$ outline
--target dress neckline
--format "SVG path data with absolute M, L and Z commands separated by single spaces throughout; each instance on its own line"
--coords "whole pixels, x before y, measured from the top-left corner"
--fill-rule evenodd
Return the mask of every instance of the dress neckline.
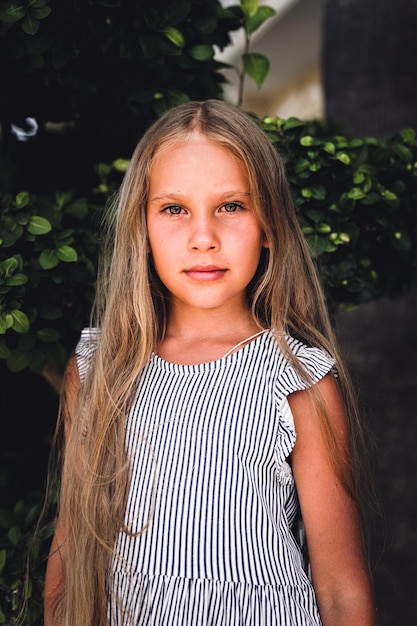
M 246 338 L 234 346 L 232 348 L 219 358 L 194 364 L 181 364 L 166 360 L 153 351 L 151 356 L 155 363 L 164 369 L 187 373 L 200 372 L 210 369 L 215 369 L 222 364 L 226 364 L 230 362 L 230 358 L 237 355 L 256 342 L 258 338 L 268 333 L 270 329 L 262 329 L 262 330 Z

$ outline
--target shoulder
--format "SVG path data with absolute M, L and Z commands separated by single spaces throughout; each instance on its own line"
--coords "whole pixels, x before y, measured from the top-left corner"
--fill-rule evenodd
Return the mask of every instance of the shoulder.
M 79 340 L 75 348 L 75 358 L 78 369 L 80 379 L 83 380 L 87 371 L 90 367 L 99 342 L 100 334 L 100 329 L 93 327 L 87 327 L 82 329 Z
M 320 348 L 315 346 L 310 346 L 295 338 L 287 335 L 286 340 L 289 349 L 294 356 L 296 360 L 312 379 L 312 382 L 317 382 L 323 378 L 334 366 L 334 359 Z M 291 369 L 293 364 L 289 363 L 287 368 Z
M 276 392 L 281 400 L 296 391 L 305 390 L 318 382 L 331 372 L 335 375 L 334 362 L 332 357 L 324 352 L 321 348 L 310 346 L 303 342 L 289 335 L 280 335 L 274 334 L 272 330 L 270 336 L 270 341 L 273 342 L 279 365 L 277 374 L 276 385 Z

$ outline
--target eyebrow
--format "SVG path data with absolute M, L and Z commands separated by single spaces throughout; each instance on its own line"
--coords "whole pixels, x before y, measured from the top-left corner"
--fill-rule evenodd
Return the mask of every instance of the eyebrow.
M 251 198 L 252 194 L 249 192 L 244 192 L 235 190 L 231 190 L 222 193 L 218 195 L 216 199 L 219 201 L 223 201 L 232 198 Z M 161 195 L 150 197 L 149 200 L 151 202 L 164 200 L 175 201 L 180 201 L 187 197 L 186 195 L 178 193 L 172 192 L 167 192 Z

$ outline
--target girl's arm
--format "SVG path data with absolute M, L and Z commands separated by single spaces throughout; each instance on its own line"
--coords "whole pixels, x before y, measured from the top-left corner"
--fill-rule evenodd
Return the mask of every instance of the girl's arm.
M 45 578 L 44 599 L 44 626 L 51 626 L 52 624 L 59 626 L 54 610 L 57 600 L 62 593 L 64 588 L 64 558 L 65 548 L 64 544 L 65 538 L 65 534 L 58 521 L 58 524 L 52 542 L 48 559 Z
M 299 391 L 289 395 L 289 402 L 294 418 L 297 437 L 292 456 L 292 463 L 307 539 L 313 582 L 323 626 L 375 626 L 377 622 L 372 583 L 364 552 L 358 511 L 331 465 L 318 418 L 313 406 L 311 395 L 308 391 Z M 330 373 L 318 383 L 341 454 L 347 459 L 349 446 L 347 421 L 341 397 L 334 377 Z
M 63 591 L 64 587 L 65 532 L 65 530 L 59 518 L 51 545 L 47 565 L 45 578 L 44 601 L 44 626 L 59 626 L 59 622 L 54 612 L 54 607 Z M 79 388 L 80 382 L 75 356 L 70 357 L 65 374 L 62 392 L 62 396 L 63 414 L 65 422 L 65 434 L 67 434 Z

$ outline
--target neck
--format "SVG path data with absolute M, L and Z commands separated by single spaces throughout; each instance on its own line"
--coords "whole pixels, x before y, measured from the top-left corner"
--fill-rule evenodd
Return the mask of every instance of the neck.
M 176 307 L 172 307 L 167 328 L 166 337 L 187 340 L 218 338 L 229 338 L 238 335 L 244 337 L 254 333 L 261 329 L 262 327 L 247 308 L 237 309 L 234 307 L 230 310 L 191 311 L 177 310 Z
M 173 307 L 165 337 L 156 349 L 157 354 L 166 360 L 186 365 L 206 362 L 219 359 L 256 333 L 262 330 L 261 326 L 247 309 L 240 310 L 235 307 L 226 314 L 225 310 L 218 311 L 214 310 L 208 311 L 195 310 L 188 312 L 181 308 L 181 314 Z

